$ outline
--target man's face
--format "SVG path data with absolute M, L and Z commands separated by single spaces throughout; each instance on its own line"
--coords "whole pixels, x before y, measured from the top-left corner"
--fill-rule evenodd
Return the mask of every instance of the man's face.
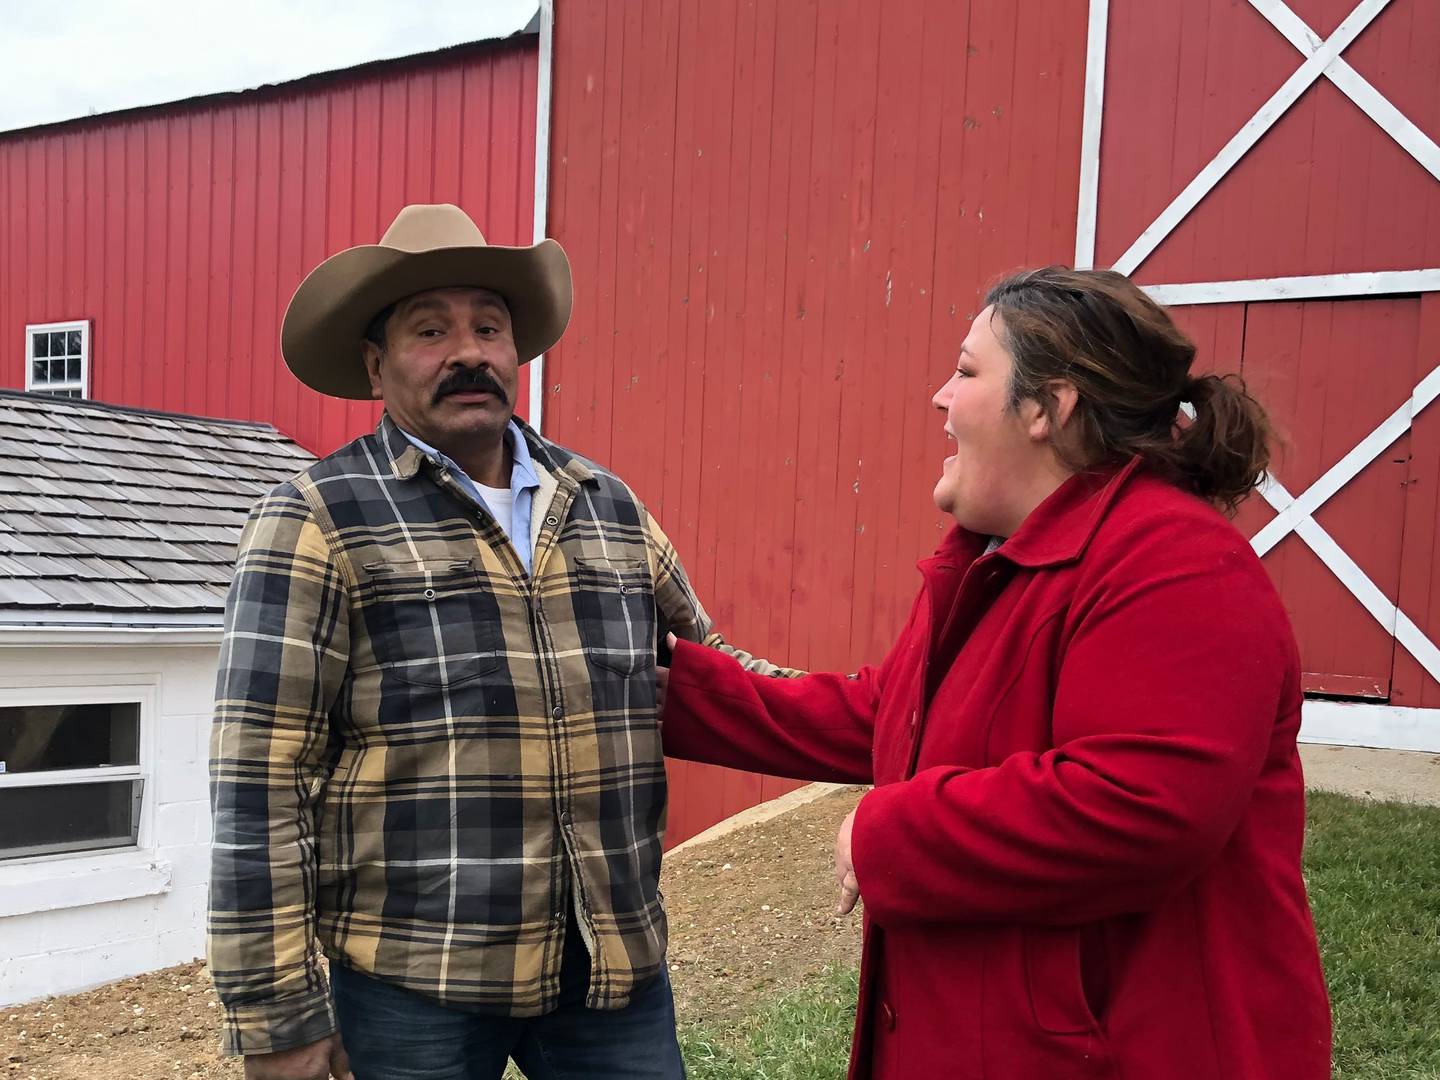
M 500 437 L 513 414 L 518 383 L 518 361 L 509 311 L 502 297 L 486 289 L 459 287 L 424 291 L 401 300 L 386 324 L 384 349 L 368 341 L 362 346 L 373 397 L 382 400 L 393 420 L 402 428 L 438 450 L 454 455 L 478 438 Z

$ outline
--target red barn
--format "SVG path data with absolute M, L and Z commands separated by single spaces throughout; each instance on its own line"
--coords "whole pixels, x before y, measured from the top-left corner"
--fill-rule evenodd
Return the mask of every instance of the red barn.
M 944 524 L 928 501 L 943 438 L 928 405 L 991 278 L 1019 265 L 1060 261 L 1125 269 L 1178 311 L 1210 367 L 1243 372 L 1281 423 L 1288 442 L 1265 489 L 1240 518 L 1278 580 L 1300 634 L 1310 693 L 1307 738 L 1440 751 L 1440 575 L 1436 575 L 1440 358 L 1440 7 L 1423 0 L 1219 0 L 1156 5 L 1137 0 L 838 0 L 562 0 L 538 33 L 217 96 L 0 135 L 0 384 L 272 424 L 321 454 L 374 423 L 374 407 L 324 400 L 297 385 L 278 358 L 278 320 L 299 277 L 329 252 L 374 238 L 404 202 L 457 201 L 500 243 L 528 242 L 537 225 L 567 246 L 576 272 L 576 312 L 566 339 L 531 375 L 542 397 L 521 407 L 551 436 L 616 468 L 660 516 L 726 634 L 749 649 L 804 667 L 848 668 L 882 651 L 915 590 L 914 560 L 931 549 Z M 778 782 L 682 764 L 675 770 L 672 840 L 785 787 Z
M 1139 0 L 907 0 L 561 3 L 556 22 L 549 220 L 577 266 L 576 318 L 547 375 L 546 432 L 609 460 L 657 505 L 721 622 L 746 646 L 804 667 L 847 668 L 882 654 L 918 583 L 913 560 L 931 549 L 942 525 L 928 499 L 944 443 L 928 399 L 945 376 L 988 280 L 1019 265 L 1060 262 L 1121 268 L 1174 308 L 1211 368 L 1243 371 L 1287 436 L 1269 483 L 1239 518 L 1278 581 L 1301 640 L 1309 701 L 1304 736 L 1312 740 L 1440 751 L 1440 506 L 1440 160 L 1440 6 L 1425 0 L 1215 0 L 1159 5 Z M 689 769 L 676 814 L 688 822 L 721 791 L 726 802 L 755 796 L 757 782 Z
M 537 47 L 534 33 L 311 77 L 242 93 L 222 94 L 0 134 L 0 339 L 14 344 L 0 370 L 0 386 L 78 393 L 110 403 L 272 423 L 312 450 L 327 452 L 377 423 L 377 407 L 325 398 L 296 382 L 278 354 L 279 325 L 290 296 L 308 269 L 342 247 L 375 241 L 401 206 L 413 202 L 453 201 L 471 209 L 492 243 L 528 243 L 533 229 Z

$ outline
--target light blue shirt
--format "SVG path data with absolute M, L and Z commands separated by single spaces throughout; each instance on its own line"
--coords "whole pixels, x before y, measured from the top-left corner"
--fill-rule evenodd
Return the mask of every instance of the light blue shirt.
M 512 419 L 507 428 L 513 459 L 510 481 L 510 489 L 513 500 L 512 523 L 507 535 L 527 574 L 532 573 L 532 554 L 530 528 L 533 492 L 539 488 L 539 481 L 524 435 Z M 404 437 L 423 453 L 437 461 L 451 473 L 458 485 L 493 517 L 493 511 L 486 503 L 478 485 L 459 465 L 447 456 L 396 425 Z

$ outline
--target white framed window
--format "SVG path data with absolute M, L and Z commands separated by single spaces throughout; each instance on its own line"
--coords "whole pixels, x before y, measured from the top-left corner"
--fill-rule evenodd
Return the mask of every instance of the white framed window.
M 139 847 L 145 799 L 146 741 L 151 695 L 137 686 L 59 688 L 51 692 L 0 690 L 0 822 L 0 861 Z
M 75 398 L 89 398 L 90 321 L 76 321 L 26 325 L 26 391 Z

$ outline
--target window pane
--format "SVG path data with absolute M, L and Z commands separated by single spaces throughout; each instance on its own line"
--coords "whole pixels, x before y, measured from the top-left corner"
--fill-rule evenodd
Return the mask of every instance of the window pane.
M 66 359 L 66 375 L 67 381 L 72 381 L 77 382 L 81 380 L 81 359 L 77 356 L 72 356 Z
M 49 334 L 41 332 L 32 334 L 33 352 L 34 357 L 48 357 L 48 350 Z
M 80 389 L 70 389 L 72 390 L 61 391 L 59 396 L 78 399 L 82 396 Z
M 52 354 L 49 360 L 49 382 L 63 382 L 65 377 L 65 360 L 62 356 L 58 357 Z
M 82 334 L 80 330 L 72 330 L 67 333 L 68 340 L 67 343 L 67 354 L 73 356 L 79 356 L 82 351 L 82 346 L 81 342 Z
M 64 356 L 66 352 L 66 344 L 67 334 L 63 331 L 57 331 L 50 334 L 50 357 Z
M 32 360 L 32 371 L 31 378 L 32 384 L 42 384 L 47 381 L 48 373 L 48 361 L 44 359 Z
M 7 773 L 138 764 L 139 703 L 101 703 L 0 708 L 0 759 Z
M 144 780 L 125 780 L 112 782 L 34 787 L 0 788 L 0 818 L 7 826 L 0 834 L 0 859 L 135 845 L 137 839 Z

